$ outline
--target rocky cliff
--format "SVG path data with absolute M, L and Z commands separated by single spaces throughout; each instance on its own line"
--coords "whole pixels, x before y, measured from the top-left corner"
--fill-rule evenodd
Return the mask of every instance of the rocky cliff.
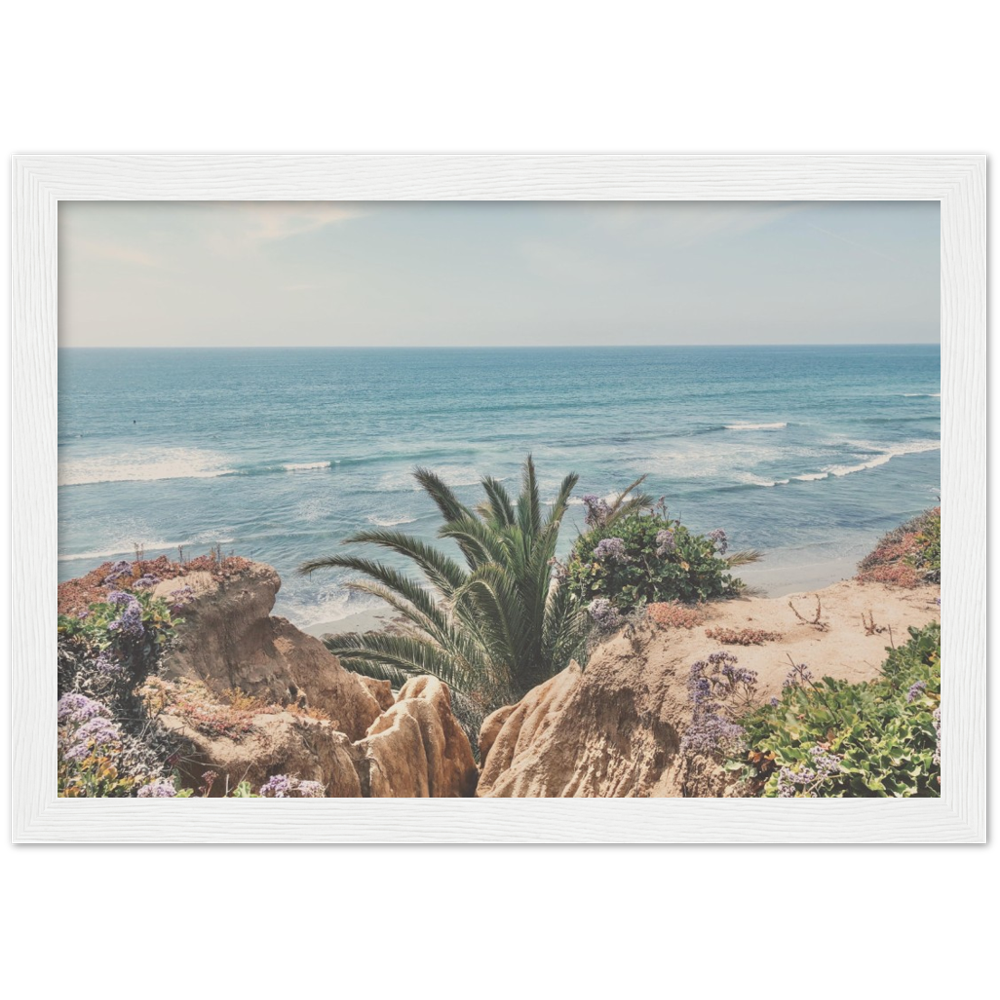
M 468 796 L 474 794 L 478 773 L 470 743 L 452 714 L 449 688 L 432 677 L 415 678 L 394 695 L 387 682 L 374 681 L 346 671 L 319 640 L 303 633 L 285 619 L 270 615 L 281 580 L 270 566 L 252 562 L 232 577 L 222 580 L 208 572 L 194 572 L 158 583 L 153 595 L 176 601 L 183 589 L 182 623 L 148 696 L 159 704 L 158 719 L 182 748 L 175 762 L 187 785 L 197 787 L 205 770 L 219 774 L 211 793 L 222 794 L 246 779 L 255 788 L 277 773 L 322 783 L 329 796 Z
M 706 621 L 693 628 L 664 628 L 649 619 L 610 638 L 593 653 L 585 672 L 575 663 L 526 695 L 517 705 L 501 708 L 485 719 L 480 735 L 481 774 L 477 793 L 481 796 L 714 796 L 733 792 L 723 774 L 700 760 L 691 765 L 677 751 L 692 713 L 686 689 L 692 663 L 721 648 L 737 655 L 741 666 L 758 672 L 757 698 L 763 702 L 779 692 L 792 663 L 806 663 L 814 675 L 858 681 L 876 677 L 892 637 L 905 641 L 907 626 L 921 626 L 938 617 L 938 586 L 904 590 L 847 581 L 813 594 L 777 599 L 750 598 L 708 605 Z M 771 637 L 757 645 L 725 645 L 706 635 L 706 629 L 761 632 Z

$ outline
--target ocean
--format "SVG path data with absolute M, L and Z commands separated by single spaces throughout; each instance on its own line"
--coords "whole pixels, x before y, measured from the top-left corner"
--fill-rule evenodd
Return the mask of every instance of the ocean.
M 276 610 L 304 628 L 369 610 L 373 600 L 343 588 L 345 574 L 326 570 L 304 578 L 295 569 L 305 559 L 342 550 L 341 540 L 364 527 L 393 526 L 431 540 L 439 523 L 436 510 L 411 477 L 415 466 L 434 468 L 470 504 L 480 500 L 479 477 L 496 475 L 516 494 L 521 462 L 532 453 L 546 499 L 570 470 L 580 475 L 575 501 L 561 531 L 560 550 L 568 550 L 582 525 L 581 495 L 610 495 L 647 473 L 646 488 L 694 531 L 727 530 L 731 549 L 760 548 L 766 558 L 737 574 L 775 595 L 800 585 L 819 586 L 846 575 L 883 532 L 938 501 L 940 482 L 940 355 L 938 345 L 899 346 L 667 347 L 492 349 L 62 349 L 59 360 L 59 580 L 77 577 L 106 559 L 131 557 L 137 545 L 148 555 L 201 555 L 214 546 L 271 564 L 283 577 Z

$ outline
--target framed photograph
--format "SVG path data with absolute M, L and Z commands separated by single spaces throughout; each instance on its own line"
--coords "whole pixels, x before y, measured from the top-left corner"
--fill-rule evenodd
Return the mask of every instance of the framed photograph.
M 983 843 L 986 829 L 986 164 L 982 155 L 17 156 L 13 163 L 13 821 L 15 842 L 887 842 Z

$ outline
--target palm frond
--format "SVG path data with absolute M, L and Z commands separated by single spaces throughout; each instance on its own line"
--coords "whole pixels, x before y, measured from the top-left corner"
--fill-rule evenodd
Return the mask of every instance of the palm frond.
M 511 498 L 501 482 L 493 477 L 487 477 L 482 480 L 482 485 L 488 497 L 488 503 L 484 504 L 481 510 L 489 512 L 488 516 L 500 527 L 509 527 L 515 522 L 515 514 Z
M 464 582 L 467 573 L 460 564 L 439 550 L 403 532 L 386 529 L 373 529 L 359 532 L 344 540 L 344 544 L 372 544 L 391 550 L 415 562 L 430 582 L 447 596 Z M 298 572 L 307 574 L 319 568 L 339 565 L 331 560 L 339 557 L 328 557 L 309 561 L 301 565 Z
M 419 467 L 412 473 L 422 489 L 430 495 L 446 521 L 474 516 L 472 511 L 461 503 L 453 492 L 435 472 L 425 468 Z
M 410 635 L 391 634 L 373 631 L 364 633 L 349 633 L 329 636 L 323 641 L 329 651 L 340 658 L 345 667 L 350 663 L 379 664 L 409 676 L 432 675 L 460 689 L 466 689 L 469 681 L 469 666 L 428 639 Z
M 530 453 L 524 464 L 522 472 L 522 489 L 517 504 L 517 514 L 519 527 L 524 535 L 532 536 L 538 531 L 541 521 L 540 509 L 541 505 L 534 465 Z
M 725 557 L 725 560 L 730 567 L 735 567 L 753 563 L 762 559 L 764 554 L 760 550 L 752 549 L 748 549 L 735 552 Z

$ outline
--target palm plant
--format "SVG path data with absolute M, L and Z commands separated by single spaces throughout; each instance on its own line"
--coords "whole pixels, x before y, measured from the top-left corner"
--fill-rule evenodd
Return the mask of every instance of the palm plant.
M 533 461 L 529 454 L 523 466 L 521 494 L 514 501 L 500 481 L 490 476 L 480 481 L 487 499 L 474 509 L 465 506 L 434 472 L 420 468 L 413 473 L 421 488 L 429 494 L 444 519 L 437 536 L 454 540 L 465 563 L 405 533 L 386 529 L 361 531 L 344 542 L 373 544 L 408 558 L 421 573 L 423 583 L 379 561 L 347 555 L 336 555 L 308 561 L 299 568 L 302 574 L 333 567 L 354 570 L 367 578 L 347 585 L 382 599 L 406 621 L 397 633 L 372 632 L 331 635 L 325 643 L 348 669 L 399 685 L 409 677 L 430 673 L 461 693 L 476 695 L 492 707 L 517 697 L 562 669 L 583 649 L 589 624 L 584 610 L 552 574 L 559 528 L 578 477 L 573 473 L 565 477 L 549 512 L 544 518 Z

